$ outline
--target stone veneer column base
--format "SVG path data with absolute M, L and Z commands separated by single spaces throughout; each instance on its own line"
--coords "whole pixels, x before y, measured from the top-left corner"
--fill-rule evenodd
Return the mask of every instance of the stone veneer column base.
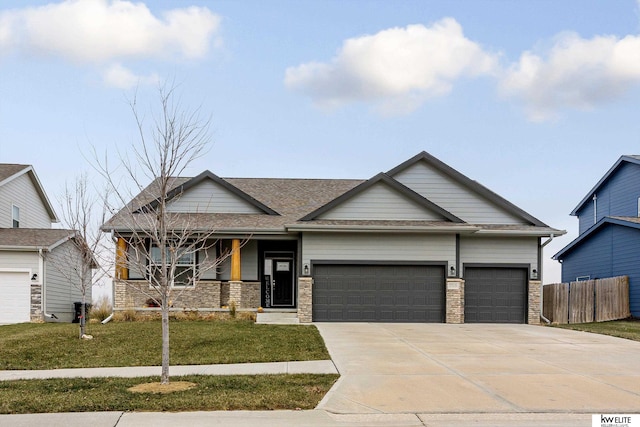
M 446 281 L 446 323 L 459 324 L 464 323 L 464 287 L 465 281 L 458 278 L 448 278 Z
M 31 284 L 30 297 L 30 322 L 39 322 L 43 321 L 43 311 L 44 307 L 42 305 L 42 284 Z
M 312 323 L 312 297 L 313 277 L 298 277 L 298 319 L 300 323 Z
M 235 302 L 237 308 L 242 308 L 243 304 L 243 296 L 242 287 L 243 281 L 229 281 L 229 304 L 232 304 L 232 302 Z
M 533 325 L 540 325 L 541 296 L 541 281 L 537 280 L 530 280 L 528 283 L 528 310 L 527 323 Z

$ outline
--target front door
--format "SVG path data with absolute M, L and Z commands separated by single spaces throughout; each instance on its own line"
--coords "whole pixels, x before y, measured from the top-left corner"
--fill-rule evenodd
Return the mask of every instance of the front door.
M 295 307 L 294 276 L 294 263 L 292 258 L 276 257 L 278 258 L 265 258 L 265 282 L 267 294 L 265 295 L 266 307 L 272 307 L 291 308 Z

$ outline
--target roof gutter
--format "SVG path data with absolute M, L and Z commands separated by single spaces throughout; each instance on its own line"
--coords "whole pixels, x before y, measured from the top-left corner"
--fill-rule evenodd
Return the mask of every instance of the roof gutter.
M 504 230 L 481 229 L 475 234 L 490 235 L 500 235 L 521 236 L 525 237 L 534 236 L 541 237 L 560 236 L 566 234 L 566 230 Z
M 464 234 L 470 234 L 478 231 L 480 227 L 472 226 L 443 226 L 439 227 L 435 226 L 381 226 L 371 225 L 354 227 L 353 225 L 301 225 L 293 224 L 284 226 L 290 231 L 309 231 L 307 232 L 320 231 L 351 232 L 369 232 L 373 231 L 382 232 L 399 232 L 408 233 L 412 232 L 431 233 L 448 233 L 452 232 Z

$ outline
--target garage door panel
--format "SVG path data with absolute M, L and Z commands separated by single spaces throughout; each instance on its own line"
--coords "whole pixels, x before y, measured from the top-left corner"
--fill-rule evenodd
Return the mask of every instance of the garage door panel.
M 314 266 L 313 321 L 356 321 L 379 322 L 442 322 L 444 318 L 444 268 L 440 266 L 410 265 L 320 265 Z
M 30 322 L 30 304 L 31 292 L 29 274 L 25 272 L 0 272 L 0 290 L 2 294 L 0 301 L 0 324 L 15 323 Z
M 465 268 L 465 323 L 524 323 L 526 319 L 527 281 L 527 269 L 522 268 L 486 267 Z

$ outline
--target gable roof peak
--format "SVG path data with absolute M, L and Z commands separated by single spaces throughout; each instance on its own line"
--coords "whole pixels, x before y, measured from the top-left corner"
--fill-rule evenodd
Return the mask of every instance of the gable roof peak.
M 172 199 L 177 196 L 205 181 L 208 180 L 212 181 L 221 186 L 231 193 L 252 205 L 265 213 L 269 215 L 279 215 L 279 213 L 257 200 L 256 199 L 232 184 L 208 170 L 206 170 L 194 177 L 189 178 L 182 182 L 178 182 L 176 186 L 167 193 L 167 201 Z M 154 200 L 139 208 L 138 211 L 143 211 L 149 208 L 154 208 L 159 202 L 159 198 L 154 199 Z
M 571 212 L 570 215 L 572 216 L 576 216 L 578 211 L 589 201 L 591 200 L 593 196 L 605 183 L 620 167 L 623 163 L 629 163 L 633 164 L 640 165 L 640 155 L 621 155 L 617 160 L 611 167 L 585 196 Z
M 300 221 L 310 221 L 329 211 L 340 204 L 365 191 L 374 185 L 381 182 L 389 186 L 399 193 L 422 206 L 440 215 L 449 221 L 456 223 L 461 223 L 465 222 L 448 211 L 435 204 L 393 178 L 386 173 L 382 172 L 363 182 L 350 190 L 344 193 L 330 202 L 301 218 Z
M 549 227 L 544 223 L 476 181 L 471 179 L 427 152 L 423 151 L 387 172 L 388 175 L 394 176 L 421 161 L 425 162 L 433 168 L 474 192 L 478 194 L 500 208 L 537 226 Z

